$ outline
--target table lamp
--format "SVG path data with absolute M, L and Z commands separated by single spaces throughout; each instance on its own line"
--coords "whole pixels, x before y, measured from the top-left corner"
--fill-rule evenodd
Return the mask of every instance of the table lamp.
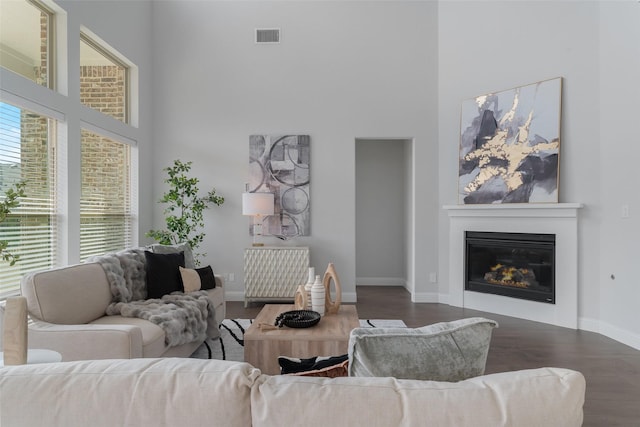
M 259 240 L 262 233 L 263 217 L 275 214 L 274 213 L 274 194 L 266 192 L 245 192 L 242 196 L 242 215 L 251 216 L 254 218 L 253 233 L 253 242 L 252 246 L 265 246 Z

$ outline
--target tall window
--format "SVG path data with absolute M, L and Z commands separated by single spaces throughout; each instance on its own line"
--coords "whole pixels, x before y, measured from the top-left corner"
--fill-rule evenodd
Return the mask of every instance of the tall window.
M 65 37 L 77 30 L 76 23 L 83 20 L 80 11 L 91 5 L 79 7 L 74 1 L 58 5 L 52 0 L 0 0 L 0 65 L 3 78 L 0 82 L 0 200 L 4 199 L 6 190 L 19 182 L 25 182 L 25 197 L 20 197 L 20 206 L 12 211 L 10 216 L 0 223 L 0 240 L 9 242 L 6 250 L 20 259 L 12 266 L 0 260 L 0 300 L 9 295 L 18 293 L 21 278 L 26 273 L 79 262 L 93 255 L 122 249 L 137 244 L 137 202 L 131 198 L 136 194 L 137 158 L 136 146 L 139 133 L 130 123 L 137 123 L 137 110 L 130 109 L 130 98 L 137 100 L 137 66 L 86 27 L 82 27 L 74 48 Z M 67 94 L 68 70 L 79 65 L 80 95 Z M 63 83 L 60 92 L 52 84 L 56 80 Z M 64 74 L 53 80 L 53 70 Z M 102 114 L 96 114 L 81 106 L 86 106 Z M 53 46 L 66 46 L 58 52 Z M 55 25 L 67 26 L 56 31 Z M 76 180 L 81 177 L 79 192 Z M 79 57 L 79 64 L 71 62 Z M 80 206 L 79 220 L 76 206 Z
M 82 185 L 80 234 L 81 232 L 80 253 L 81 261 L 92 255 L 119 250 L 131 245 L 130 169 L 131 159 L 129 146 L 83 129 L 81 135 L 82 156 L 81 161 Z M 86 35 L 81 33 L 80 48 L 80 102 L 85 105 L 117 120 L 128 122 L 128 68 L 104 47 Z
M 26 197 L 20 199 L 21 205 L 12 211 L 5 221 L 0 224 L 0 240 L 8 242 L 8 250 L 13 254 L 19 256 L 19 260 L 13 267 L 6 262 L 0 260 L 0 297 L 18 290 L 22 275 L 27 272 L 51 267 L 55 264 L 56 230 L 55 185 L 55 146 L 54 131 L 55 121 L 41 115 L 0 102 L 0 199 L 4 198 L 5 190 L 19 182 L 24 182 Z
M 120 143 L 82 129 L 82 177 L 81 196 L 80 253 L 81 261 L 92 255 L 121 250 L 131 245 L 131 227 L 130 180 L 130 146 Z
M 4 67 L 33 81 L 48 88 L 53 80 L 51 75 L 53 70 L 52 61 L 53 56 L 51 51 L 53 26 L 52 13 L 39 3 L 27 0 L 18 0 L 6 1 L 2 0 L 0 4 L 0 64 Z
M 126 123 L 129 121 L 127 108 L 128 90 L 128 71 L 127 67 L 85 35 L 81 35 L 80 48 L 80 92 L 82 104 Z

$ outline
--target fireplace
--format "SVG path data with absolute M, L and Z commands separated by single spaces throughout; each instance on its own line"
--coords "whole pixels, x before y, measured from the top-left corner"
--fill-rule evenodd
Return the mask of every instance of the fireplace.
M 576 203 L 566 203 L 548 204 L 533 204 L 448 205 L 444 206 L 449 218 L 449 247 L 448 293 L 442 301 L 454 306 L 541 322 L 576 329 L 578 325 L 578 232 L 579 212 L 583 205 Z M 465 237 L 467 232 L 479 232 L 555 235 L 554 258 L 553 291 L 550 292 L 554 303 L 543 302 L 469 290 L 465 289 L 467 278 Z
M 487 232 L 465 231 L 465 290 L 470 291 L 504 296 L 551 304 L 555 304 L 555 234 Z

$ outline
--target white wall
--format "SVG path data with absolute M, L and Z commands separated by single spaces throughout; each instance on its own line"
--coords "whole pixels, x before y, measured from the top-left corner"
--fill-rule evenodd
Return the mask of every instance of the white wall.
M 637 321 L 637 306 L 640 296 L 632 254 L 637 254 L 639 199 L 633 176 L 639 148 L 635 123 L 640 115 L 638 103 L 638 48 L 640 41 L 639 3 L 629 0 L 616 2 L 460 1 L 444 1 L 439 4 L 439 194 L 441 205 L 456 204 L 457 166 L 461 102 L 475 96 L 555 77 L 563 77 L 563 102 L 560 170 L 560 202 L 584 202 L 580 220 L 579 265 L 579 312 L 581 329 L 598 330 L 640 349 L 640 325 Z M 439 255 L 440 289 L 446 301 L 448 286 L 448 220 L 445 212 L 440 212 Z M 620 220 L 621 204 L 630 205 L 630 219 Z M 615 282 L 607 277 L 615 272 Z
M 253 133 L 307 132 L 312 138 L 312 235 L 294 242 L 311 246 L 311 262 L 318 270 L 335 261 L 345 292 L 355 292 L 355 138 L 413 137 L 409 209 L 408 278 L 416 301 L 448 300 L 448 220 L 440 206 L 457 203 L 457 162 L 460 102 L 477 95 L 560 76 L 564 78 L 560 187 L 560 201 L 584 203 L 580 231 L 579 312 L 582 328 L 599 332 L 640 348 L 640 326 L 636 315 L 640 294 L 635 267 L 638 251 L 640 200 L 635 174 L 640 148 L 637 135 L 640 63 L 640 4 L 634 0 L 592 2 L 522 1 L 360 2 L 303 2 L 59 1 L 68 14 L 70 37 L 67 47 L 72 64 L 77 62 L 77 30 L 85 25 L 140 67 L 140 126 L 127 136 L 137 140 L 140 151 L 140 234 L 162 223 L 162 207 L 155 203 L 164 190 L 162 169 L 176 158 L 194 161 L 194 171 L 204 186 L 213 185 L 228 199 L 224 206 L 207 212 L 207 238 L 203 246 L 216 272 L 236 272 L 236 281 L 228 286 L 231 296 L 242 296 L 242 249 L 250 243 L 246 219 L 240 215 L 240 197 L 248 171 L 248 136 Z M 255 27 L 282 27 L 283 43 L 276 46 L 254 46 L 253 37 Z M 85 113 L 57 96 L 54 101 L 76 125 Z M 430 272 L 439 272 L 439 288 L 428 282 Z M 629 218 L 621 218 L 622 205 L 629 205 Z M 70 94 L 78 90 L 70 73 Z M 72 187 L 70 197 L 78 200 L 77 188 Z M 80 158 L 72 146 L 69 156 Z
M 640 321 L 637 313 L 640 300 L 640 282 L 638 278 L 638 262 L 640 235 L 640 194 L 637 175 L 640 156 L 640 138 L 638 134 L 638 121 L 640 117 L 640 13 L 640 3 L 633 1 L 620 2 L 602 2 L 599 11 L 600 25 L 599 100 L 599 130 L 601 169 L 600 192 L 602 196 L 600 239 L 601 245 L 600 274 L 595 280 L 599 285 L 600 316 L 590 323 L 594 329 L 640 349 Z M 623 205 L 628 205 L 629 218 L 622 218 Z
M 202 248 L 216 273 L 235 273 L 236 281 L 228 284 L 227 295 L 233 299 L 242 298 L 243 248 L 250 244 L 246 218 L 241 216 L 240 198 L 248 175 L 248 137 L 256 133 L 302 133 L 311 135 L 311 237 L 295 239 L 294 244 L 310 246 L 311 265 L 323 272 L 329 262 L 334 262 L 347 300 L 355 297 L 355 138 L 413 137 L 415 154 L 421 158 L 421 168 L 415 170 L 415 182 L 434 183 L 436 176 L 436 93 L 437 4 L 432 2 L 197 2 L 165 1 L 153 3 L 154 115 L 154 198 L 161 195 L 162 168 L 177 158 L 194 161 L 193 170 L 203 184 L 215 186 L 226 199 L 224 206 L 206 212 L 206 238 Z M 419 292 L 436 294 L 437 289 L 427 281 L 428 273 L 437 269 L 436 240 L 424 238 L 437 235 L 437 223 L 428 220 L 416 223 L 415 278 Z M 414 196 L 416 218 L 433 218 L 438 209 L 435 185 L 418 184 Z M 282 44 L 258 47 L 253 41 L 254 28 L 282 28 Z M 154 223 L 162 225 L 161 205 L 154 210 Z

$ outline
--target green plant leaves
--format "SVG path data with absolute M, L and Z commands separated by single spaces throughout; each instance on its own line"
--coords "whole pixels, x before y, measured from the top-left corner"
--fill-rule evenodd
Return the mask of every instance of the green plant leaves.
M 21 181 L 5 191 L 5 197 L 0 203 L 0 223 L 6 220 L 7 216 L 10 214 L 11 210 L 17 208 L 20 204 L 19 198 L 27 197 L 24 190 L 27 182 Z M 7 241 L 0 240 L 0 259 L 7 262 L 12 266 L 18 261 L 19 257 L 7 251 L 8 243 Z
M 192 162 L 182 162 L 176 159 L 173 165 L 164 169 L 168 177 L 164 182 L 169 185 L 169 189 L 158 202 L 169 205 L 164 209 L 166 226 L 166 230 L 151 230 L 145 234 L 162 244 L 174 244 L 186 242 L 193 249 L 197 248 L 204 238 L 205 234 L 200 231 L 204 226 L 203 211 L 213 204 L 220 206 L 224 203 L 224 197 L 217 195 L 215 188 L 209 191 L 205 197 L 198 197 L 199 190 L 198 186 L 199 182 L 197 178 L 187 176 L 191 169 Z

